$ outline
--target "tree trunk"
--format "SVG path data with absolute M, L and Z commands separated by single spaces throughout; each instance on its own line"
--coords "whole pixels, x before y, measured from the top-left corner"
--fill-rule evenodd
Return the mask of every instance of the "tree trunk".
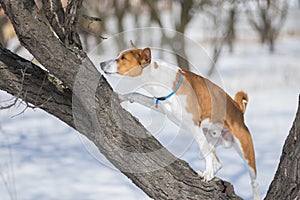
M 237 9 L 235 5 L 234 5 L 230 8 L 229 13 L 229 15 L 227 23 L 227 29 L 226 33 L 227 35 L 227 39 L 226 41 L 229 47 L 229 52 L 232 53 L 233 51 L 233 45 L 234 41 L 236 38 L 235 27 L 237 16 Z
M 274 53 L 275 50 L 274 45 L 274 40 L 273 36 L 270 36 L 268 40 L 269 42 L 269 51 L 270 53 Z
M 0 89 L 5 91 L 25 101 L 28 106 L 41 108 L 69 125 L 91 140 L 110 162 L 137 185 L 150 197 L 156 199 L 241 199 L 235 195 L 232 184 L 216 178 L 208 182 L 202 181 L 187 163 L 175 157 L 167 150 L 140 124 L 138 120 L 120 107 L 118 100 L 107 82 L 97 71 L 95 67 L 83 51 L 65 44 L 56 37 L 50 28 L 46 18 L 36 7 L 33 0 L 20 0 L 16 1 L 0 0 L 1 4 L 12 21 L 20 41 L 48 71 L 47 72 L 30 62 L 12 53 L 0 45 Z M 278 170 L 268 192 L 267 199 L 299 199 L 299 179 L 300 175 L 299 168 L 300 145 L 299 141 L 300 135 L 299 131 L 300 111 L 298 110 L 296 120 L 284 147 L 283 152 Z
M 1 4 L 13 23 L 20 41 L 48 71 L 47 72 L 30 62 L 21 58 L 2 47 L 0 49 L 0 88 L 27 102 L 29 106 L 38 107 L 57 117 L 90 139 L 106 157 L 110 162 L 130 179 L 150 197 L 157 199 L 241 199 L 234 194 L 233 188 L 229 183 L 216 178 L 209 182 L 204 182 L 190 167 L 187 163 L 175 157 L 156 140 L 139 122 L 136 118 L 120 107 L 118 100 L 107 82 L 99 73 L 84 52 L 73 46 L 66 45 L 55 36 L 50 28 L 46 18 L 37 8 L 32 0 L 20 0 L 16 1 L 0 0 Z M 55 76 L 54 80 L 49 77 Z
M 285 142 L 277 171 L 273 180 L 269 188 L 267 193 L 266 200 L 280 199 L 289 199 L 293 200 L 300 199 L 300 95 L 299 100 L 298 110 L 293 125 Z

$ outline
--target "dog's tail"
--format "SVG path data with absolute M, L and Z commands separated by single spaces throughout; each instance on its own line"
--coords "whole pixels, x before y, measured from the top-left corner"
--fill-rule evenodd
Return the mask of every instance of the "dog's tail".
M 245 92 L 241 91 L 240 91 L 238 92 L 237 92 L 234 98 L 235 102 L 236 102 L 243 113 L 244 113 L 248 102 L 248 96 Z

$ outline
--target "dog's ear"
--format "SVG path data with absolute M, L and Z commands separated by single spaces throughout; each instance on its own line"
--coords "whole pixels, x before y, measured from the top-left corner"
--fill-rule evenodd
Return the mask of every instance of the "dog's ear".
M 142 50 L 140 60 L 141 65 L 144 67 L 150 64 L 151 62 L 151 52 L 150 48 L 146 48 Z
M 131 47 L 134 49 L 138 49 L 137 48 L 134 44 L 132 40 L 130 40 Z

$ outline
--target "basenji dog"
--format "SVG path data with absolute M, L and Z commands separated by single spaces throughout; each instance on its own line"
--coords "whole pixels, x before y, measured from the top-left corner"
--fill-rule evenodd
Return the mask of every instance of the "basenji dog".
M 254 149 L 252 139 L 249 131 L 244 122 L 244 114 L 248 99 L 247 93 L 242 92 L 238 92 L 233 99 L 222 89 L 209 80 L 201 76 L 168 63 L 161 60 L 156 60 L 152 59 L 150 48 L 139 49 L 131 42 L 132 48 L 122 52 L 114 59 L 99 63 L 105 74 L 127 76 L 142 83 L 153 83 L 144 88 L 154 97 L 151 97 L 135 92 L 127 94 L 119 94 L 120 102 L 126 101 L 135 102 L 165 114 L 174 123 L 192 133 L 200 148 L 200 150 L 205 159 L 205 172 L 197 172 L 205 181 L 209 181 L 214 178 L 216 173 L 222 166 L 216 154 L 215 147 L 221 145 L 226 148 L 233 147 L 246 162 L 248 166 L 253 192 L 254 199 L 260 199 L 260 195 L 258 186 L 256 168 Z

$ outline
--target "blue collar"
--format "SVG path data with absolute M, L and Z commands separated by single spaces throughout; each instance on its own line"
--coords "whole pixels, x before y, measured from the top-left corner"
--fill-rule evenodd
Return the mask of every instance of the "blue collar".
M 183 78 L 182 79 L 182 75 L 180 72 L 180 78 L 178 83 L 174 90 L 169 94 L 167 96 L 159 97 L 154 97 L 155 101 L 155 105 L 157 109 L 158 107 L 158 105 L 159 101 L 163 101 L 166 100 L 176 93 L 176 92 L 179 88 L 182 82 Z

